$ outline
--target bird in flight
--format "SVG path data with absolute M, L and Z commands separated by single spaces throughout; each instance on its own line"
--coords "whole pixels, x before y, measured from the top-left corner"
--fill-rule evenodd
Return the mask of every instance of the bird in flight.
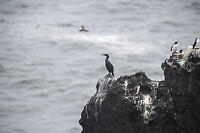
M 83 25 L 81 25 L 81 29 L 78 31 L 83 32 L 88 32 L 88 29 L 87 31 Z

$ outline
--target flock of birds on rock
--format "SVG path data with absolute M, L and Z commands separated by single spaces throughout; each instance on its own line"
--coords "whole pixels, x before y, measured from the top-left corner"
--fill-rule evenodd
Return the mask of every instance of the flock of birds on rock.
M 195 40 L 193 44 L 188 46 L 188 52 L 192 52 L 194 49 L 198 49 L 200 48 L 196 48 L 196 46 L 200 40 L 199 38 L 195 38 Z M 174 43 L 171 48 L 172 54 L 175 53 L 177 53 L 178 45 L 178 41 L 174 42 Z M 179 53 L 182 53 L 183 51 L 184 50 L 180 49 Z
M 111 73 L 112 75 L 113 77 L 114 75 L 114 68 L 110 61 L 107 59 L 109 59 L 109 55 L 107 54 L 102 54 L 100 55 L 106 56 L 105 63 L 105 65 L 110 75 Z M 200 48 L 196 48 L 196 46 L 200 40 L 199 38 L 195 38 L 195 40 L 193 44 L 188 46 L 188 52 L 192 52 L 194 49 L 198 49 Z M 174 42 L 174 43 L 171 47 L 172 54 L 177 53 L 178 53 L 177 48 L 178 50 L 178 41 Z M 81 29 L 78 31 L 83 32 L 88 32 L 88 29 L 87 31 L 83 25 L 81 25 Z M 180 49 L 179 53 L 182 53 L 183 51 L 184 50 Z

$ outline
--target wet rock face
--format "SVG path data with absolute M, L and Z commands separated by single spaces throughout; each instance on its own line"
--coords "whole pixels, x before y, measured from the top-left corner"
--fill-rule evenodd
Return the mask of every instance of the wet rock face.
M 164 71 L 165 77 L 166 86 L 171 89 L 171 95 L 173 100 L 175 113 L 176 113 L 176 121 L 179 125 L 179 129 L 181 133 L 199 133 L 200 131 L 200 57 L 199 55 L 200 51 L 198 50 L 192 51 L 194 52 L 184 54 L 181 58 L 177 59 L 179 55 L 176 55 L 172 57 L 169 58 L 171 59 L 162 64 L 162 67 Z
M 97 91 L 91 98 L 85 106 L 81 114 L 81 118 L 79 122 L 83 128 L 82 133 L 200 133 L 200 100 L 199 96 L 200 92 L 200 62 L 199 57 L 196 51 L 188 54 L 174 54 L 167 60 L 161 66 L 164 72 L 165 77 L 165 81 L 151 81 L 143 72 L 139 72 L 133 75 L 128 76 L 126 75 L 116 79 L 111 75 L 107 75 L 102 79 L 99 80 L 96 86 Z

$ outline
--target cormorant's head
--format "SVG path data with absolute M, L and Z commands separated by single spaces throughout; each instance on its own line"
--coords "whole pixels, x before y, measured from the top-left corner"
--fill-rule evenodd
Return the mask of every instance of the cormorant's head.
M 178 41 L 177 41 L 175 42 L 174 43 L 174 44 L 178 44 Z
M 107 57 L 105 58 L 108 59 L 109 57 L 109 55 L 107 54 L 100 54 Z
M 180 49 L 180 53 L 184 52 L 182 51 L 184 50 Z

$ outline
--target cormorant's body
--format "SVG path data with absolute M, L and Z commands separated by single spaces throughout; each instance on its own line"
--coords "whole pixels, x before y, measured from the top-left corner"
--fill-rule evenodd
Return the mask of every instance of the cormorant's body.
M 114 68 L 110 61 L 107 59 L 105 59 L 105 64 L 108 71 L 110 73 L 114 76 Z
M 109 55 L 107 54 L 101 54 L 105 56 L 106 56 L 105 63 L 105 65 L 109 73 L 111 73 L 114 77 L 114 68 L 110 61 L 107 59 L 109 59 Z

